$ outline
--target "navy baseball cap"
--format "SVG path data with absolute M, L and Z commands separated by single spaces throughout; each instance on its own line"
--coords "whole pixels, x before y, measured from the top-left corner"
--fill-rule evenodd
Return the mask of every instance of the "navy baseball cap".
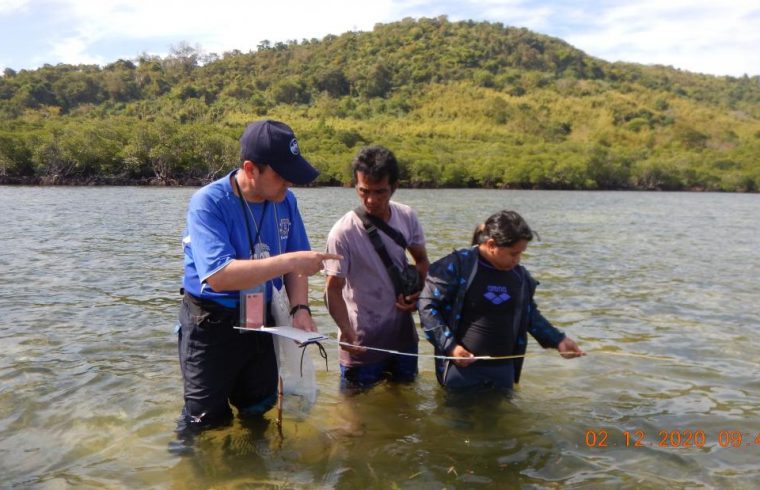
M 270 120 L 263 120 L 251 123 L 246 128 L 240 140 L 242 161 L 248 160 L 254 162 L 268 165 L 284 179 L 296 185 L 302 185 L 310 183 L 319 175 L 319 171 L 314 168 L 301 154 L 295 135 L 291 128 L 282 122 Z

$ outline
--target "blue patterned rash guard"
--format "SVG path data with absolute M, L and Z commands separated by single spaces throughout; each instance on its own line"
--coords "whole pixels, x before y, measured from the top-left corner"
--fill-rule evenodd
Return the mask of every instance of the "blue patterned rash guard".
M 462 321 L 466 295 L 480 266 L 477 246 L 455 251 L 431 264 L 424 288 L 418 302 L 420 318 L 426 337 L 434 347 L 437 355 L 449 355 L 455 345 L 463 329 Z M 538 283 L 523 266 L 517 266 L 512 270 L 520 279 L 522 290 L 514 296 L 521 298 L 519 304 L 515 306 L 511 323 L 516 331 L 513 350 L 513 355 L 523 355 L 527 348 L 527 333 L 531 334 L 543 348 L 556 348 L 566 335 L 553 326 L 539 311 L 533 297 Z M 514 359 L 515 384 L 519 382 L 523 359 Z

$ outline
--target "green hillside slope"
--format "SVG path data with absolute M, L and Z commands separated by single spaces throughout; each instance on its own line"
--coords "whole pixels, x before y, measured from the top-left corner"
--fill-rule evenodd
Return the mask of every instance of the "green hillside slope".
M 0 80 L 0 182 L 83 183 L 200 183 L 218 176 L 237 163 L 237 140 L 246 122 L 263 117 L 285 120 L 297 131 L 304 154 L 322 171 L 319 184 L 349 184 L 348 162 L 362 144 L 388 144 L 403 162 L 403 185 L 589 189 L 689 189 L 757 192 L 760 187 L 760 77 L 712 77 L 666 67 L 607 62 L 589 56 L 558 39 L 495 23 L 450 22 L 444 17 L 378 25 L 370 32 L 350 32 L 337 36 L 275 44 L 263 40 L 256 52 L 205 55 L 183 43 L 166 58 L 142 56 L 132 61 L 119 60 L 105 67 L 60 65 L 16 72 L 8 68 Z

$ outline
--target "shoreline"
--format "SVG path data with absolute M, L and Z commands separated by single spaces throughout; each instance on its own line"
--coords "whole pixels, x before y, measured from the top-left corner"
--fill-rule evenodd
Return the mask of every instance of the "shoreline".
M 83 179 L 63 179 L 57 176 L 47 177 L 16 177 L 0 176 L 0 186 L 17 187 L 161 187 L 169 188 L 174 187 L 201 187 L 212 181 L 198 178 L 174 179 L 167 181 L 161 181 L 155 178 L 146 178 L 140 179 L 96 177 Z M 440 187 L 417 184 L 400 184 L 398 189 L 471 189 L 494 190 L 526 190 L 599 191 L 661 192 L 686 192 L 693 193 L 708 192 L 732 194 L 756 194 L 760 192 L 746 191 L 730 191 L 706 189 L 702 187 L 682 188 L 677 189 L 667 188 L 641 188 L 629 187 L 607 188 L 580 188 L 512 186 L 508 185 L 496 186 L 476 186 Z M 350 185 L 335 183 L 325 183 L 297 187 L 316 188 L 350 188 Z

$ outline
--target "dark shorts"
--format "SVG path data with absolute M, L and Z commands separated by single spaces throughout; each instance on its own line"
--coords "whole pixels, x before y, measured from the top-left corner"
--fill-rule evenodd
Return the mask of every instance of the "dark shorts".
M 178 343 L 180 365 L 184 382 L 184 406 L 179 424 L 199 427 L 229 423 L 232 417 L 230 404 L 236 407 L 241 416 L 263 414 L 276 404 L 278 374 L 275 354 L 271 335 L 262 333 L 241 331 L 234 328 L 237 321 L 237 310 L 233 310 L 186 295 L 182 303 L 179 315 L 180 327 Z
M 514 364 L 511 360 L 505 361 L 478 361 L 464 368 L 457 366 L 449 360 L 437 362 L 436 370 L 439 383 L 448 390 L 463 390 L 481 388 L 491 388 L 508 390 L 513 388 L 514 380 Z
M 392 354 L 385 360 L 380 362 L 354 366 L 340 366 L 341 372 L 341 388 L 368 387 L 384 379 L 396 382 L 410 382 L 414 380 L 418 373 L 418 359 L 416 355 L 412 356 L 396 355 Z M 418 354 L 418 348 L 416 344 L 405 349 L 399 349 L 400 352 Z

